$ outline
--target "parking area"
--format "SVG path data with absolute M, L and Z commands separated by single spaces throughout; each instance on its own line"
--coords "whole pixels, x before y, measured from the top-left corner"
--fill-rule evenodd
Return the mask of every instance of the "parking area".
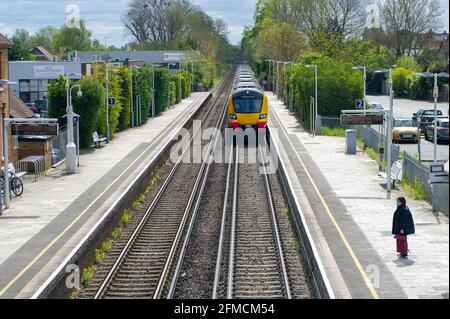
M 394 118 L 403 118 L 412 119 L 413 113 L 415 113 L 421 109 L 434 109 L 434 104 L 430 101 L 420 101 L 405 99 L 394 99 Z M 420 146 L 421 150 L 422 160 L 426 161 L 430 161 L 434 159 L 434 143 L 427 140 L 422 135 Z M 449 161 L 449 147 L 448 143 L 443 143 L 439 142 L 437 149 L 437 159 L 441 161 Z M 414 143 L 400 143 L 399 145 L 401 149 L 412 155 L 418 154 L 418 144 Z M 385 109 L 387 109 L 389 105 L 389 96 L 369 96 L 367 98 L 369 102 L 377 102 L 382 104 Z M 438 103 L 438 110 L 441 110 L 444 115 L 448 117 L 449 111 L 449 103 Z

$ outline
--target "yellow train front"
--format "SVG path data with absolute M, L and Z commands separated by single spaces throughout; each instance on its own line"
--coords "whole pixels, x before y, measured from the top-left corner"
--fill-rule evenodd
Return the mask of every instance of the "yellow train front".
M 235 130 L 242 127 L 244 129 L 249 126 L 260 129 L 266 128 L 268 120 L 268 103 L 267 98 L 259 87 L 244 87 L 237 85 L 230 96 L 228 103 L 228 117 L 229 125 Z

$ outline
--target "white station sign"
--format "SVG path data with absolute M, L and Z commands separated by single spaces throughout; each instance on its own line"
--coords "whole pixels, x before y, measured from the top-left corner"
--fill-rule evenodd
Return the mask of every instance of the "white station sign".
M 65 74 L 65 69 L 64 65 L 53 65 L 47 64 L 49 65 L 35 65 L 34 68 L 34 78 L 37 79 L 55 79 L 59 76 Z
M 164 61 L 167 62 L 179 62 L 184 60 L 184 53 L 164 53 Z

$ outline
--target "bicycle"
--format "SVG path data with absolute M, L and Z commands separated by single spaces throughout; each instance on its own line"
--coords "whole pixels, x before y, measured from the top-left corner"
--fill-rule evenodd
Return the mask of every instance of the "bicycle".
M 10 192 L 12 191 L 17 197 L 21 196 L 23 193 L 23 183 L 20 178 L 17 177 L 14 172 L 9 172 L 10 178 L 9 177 L 10 183 Z M 4 184 L 4 176 L 2 176 L 0 185 L 1 187 L 1 191 L 3 194 Z

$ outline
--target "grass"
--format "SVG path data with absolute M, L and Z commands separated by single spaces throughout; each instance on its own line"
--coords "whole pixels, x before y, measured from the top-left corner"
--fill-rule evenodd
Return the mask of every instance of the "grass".
M 407 180 L 407 178 L 404 178 L 400 184 L 406 195 L 414 200 L 418 200 L 431 201 L 431 200 L 430 196 L 426 193 L 422 185 L 416 180 L 412 183 Z
M 120 223 L 122 226 L 126 226 L 130 222 L 131 218 L 131 211 L 127 209 L 124 212 L 124 213 L 121 219 Z
M 322 127 L 321 130 L 321 135 L 324 136 L 343 137 L 345 137 L 345 131 L 344 129 L 339 127 L 337 128 Z
M 88 285 L 94 276 L 95 271 L 95 267 L 96 266 L 92 265 L 88 267 L 83 269 L 81 279 L 81 284 L 85 286 Z

